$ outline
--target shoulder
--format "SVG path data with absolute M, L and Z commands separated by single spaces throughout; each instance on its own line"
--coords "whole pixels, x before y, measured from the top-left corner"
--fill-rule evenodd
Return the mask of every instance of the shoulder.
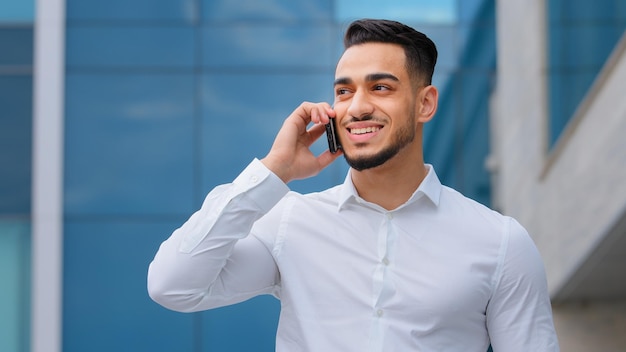
M 327 210 L 337 209 L 340 190 L 340 186 L 336 186 L 322 191 L 303 194 L 295 191 L 290 191 L 267 213 L 257 223 L 263 224 L 267 227 L 277 227 L 279 223 L 293 220 L 295 218 L 300 218 L 302 214 L 307 214 L 314 217 L 318 214 L 322 213 Z
M 466 196 L 454 189 L 443 185 L 439 203 L 439 211 L 442 213 L 454 218 L 466 226 L 472 227 L 476 226 L 481 227 L 487 227 L 499 232 L 508 232 L 509 226 L 518 227 L 522 226 L 509 216 L 504 215 L 493 209 Z

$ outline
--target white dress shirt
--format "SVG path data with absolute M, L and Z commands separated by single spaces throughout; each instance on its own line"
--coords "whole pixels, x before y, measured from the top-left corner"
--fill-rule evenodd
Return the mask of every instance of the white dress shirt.
M 293 192 L 256 158 L 231 184 L 219 186 L 209 193 L 201 208 L 161 246 L 149 268 L 148 289 L 152 298 L 166 308 L 187 312 L 203 310 L 236 303 L 261 294 L 272 294 L 282 302 L 275 350 L 282 352 L 446 351 L 485 352 L 491 342 L 495 352 L 558 351 L 544 269 L 536 247 L 523 227 L 513 219 L 499 214 L 442 185 L 431 166 L 425 179 L 407 202 L 391 212 L 358 197 L 349 174 L 343 184 L 321 192 L 304 195 Z

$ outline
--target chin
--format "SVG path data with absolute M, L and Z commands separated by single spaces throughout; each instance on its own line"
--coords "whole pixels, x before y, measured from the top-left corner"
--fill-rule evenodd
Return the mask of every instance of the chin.
M 349 166 L 357 171 L 361 171 L 377 167 L 382 165 L 398 153 L 399 149 L 395 148 L 388 148 L 379 152 L 371 154 L 352 155 L 344 152 L 344 157 Z

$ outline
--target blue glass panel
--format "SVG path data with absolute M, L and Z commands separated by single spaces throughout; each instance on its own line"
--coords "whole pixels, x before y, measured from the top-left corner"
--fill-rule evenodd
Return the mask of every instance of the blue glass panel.
M 448 70 L 457 67 L 459 58 L 458 31 L 457 26 L 447 25 L 435 25 L 415 23 L 415 24 L 407 22 L 407 25 L 410 25 L 417 30 L 427 35 L 436 45 L 438 53 L 438 57 L 435 72 L 442 70 Z
M 122 74 L 94 75 L 73 74 L 67 76 L 65 171 L 65 192 L 64 197 L 66 214 L 156 214 L 191 211 L 193 178 L 193 148 L 194 78 L 190 75 L 166 74 L 156 75 Z
M 486 166 L 486 158 L 490 151 L 489 136 L 489 99 L 491 95 L 493 78 L 490 72 L 475 72 L 465 71 L 461 73 L 462 90 L 458 93 L 462 94 L 462 104 L 461 108 L 463 120 L 461 141 L 462 145 L 460 150 L 461 160 L 460 189 L 465 195 L 485 205 L 490 205 L 490 176 Z
M 581 101 L 583 100 L 597 73 L 595 70 L 577 70 L 577 71 L 565 73 L 556 73 L 550 76 L 555 80 L 551 85 L 551 97 L 550 102 L 551 106 L 550 127 L 550 140 L 552 143 L 556 141 L 567 123 L 572 117 Z
M 68 20 L 185 20 L 189 22 L 193 20 L 196 16 L 196 0 L 161 0 L 157 1 L 147 0 L 135 0 L 131 1 L 123 0 L 110 0 L 106 1 L 92 0 L 67 0 L 66 4 Z
M 296 74 L 214 74 L 204 78 L 203 105 L 204 103 L 202 144 L 203 158 L 203 190 L 208 191 L 216 185 L 232 181 L 254 157 L 263 158 L 269 150 L 276 134 L 279 130 L 284 119 L 303 101 L 326 101 L 332 103 L 332 74 Z M 338 171 L 334 168 L 345 167 L 343 160 L 339 160 L 316 177 L 295 183 L 292 188 L 299 191 L 319 190 L 344 180 L 343 170 Z M 314 146 L 313 151 L 318 154 L 327 149 L 327 142 L 323 137 Z
M 571 69 L 588 69 L 593 68 L 598 72 L 612 51 L 622 32 L 618 33 L 613 25 L 594 24 L 586 25 L 568 26 L 563 28 L 561 50 L 560 56 L 563 67 Z
M 546 3 L 547 15 L 549 24 L 560 24 L 563 19 L 563 14 L 561 10 L 563 4 L 563 0 L 547 0 Z
M 191 68 L 194 63 L 194 30 L 190 27 L 118 27 L 69 26 L 67 32 L 67 66 L 74 67 L 96 66 L 103 67 L 129 66 L 136 67 L 186 67 Z
M 457 187 L 457 182 L 456 178 L 458 166 L 456 162 L 456 146 L 457 132 L 460 127 L 460 121 L 459 121 L 461 103 L 459 94 L 454 94 L 460 91 L 460 81 L 456 74 L 444 74 L 442 73 L 438 76 L 442 83 L 439 87 L 439 97 L 438 110 L 433 119 L 424 125 L 424 158 L 426 163 L 433 164 L 440 179 L 443 183 L 451 187 Z
M 263 1 L 249 0 L 202 0 L 202 11 L 203 19 L 214 21 L 243 20 L 251 21 L 268 20 L 294 21 L 297 20 L 319 20 L 326 21 L 331 19 L 332 7 L 332 0 L 267 0 Z
M 615 13 L 616 13 L 616 17 L 619 23 L 623 30 L 624 25 L 626 25 L 626 1 L 624 1 L 616 0 L 617 5 L 615 6 L 617 7 Z
M 564 92 L 564 85 L 563 74 L 558 71 L 554 70 L 549 73 L 549 90 L 548 94 L 549 102 L 549 123 L 548 130 L 550 146 L 554 143 L 560 134 L 567 121 L 569 120 L 570 116 L 566 114 L 566 110 L 571 111 L 570 109 L 566 109 L 564 101 L 566 98 Z
M 149 222 L 66 221 L 64 237 L 63 336 L 63 352 L 155 351 L 173 351 L 194 352 L 194 315 L 172 312 L 158 305 L 149 298 L 146 287 L 147 268 L 159 246 L 180 223 L 163 223 L 153 219 Z
M 5 65 L 32 65 L 33 59 L 33 28 L 29 26 L 27 27 L 0 27 L 0 49 L 0 66 Z
M 496 32 L 494 27 L 487 26 L 485 27 L 473 27 L 461 26 L 459 32 L 460 41 L 463 45 L 460 56 L 460 67 L 467 69 L 469 68 L 474 69 L 491 70 L 495 69 L 496 55 L 495 43 L 496 41 Z
M 271 296 L 261 296 L 239 304 L 208 311 L 203 313 L 202 328 L 202 336 L 206 342 L 203 347 L 202 352 L 227 351 L 274 351 L 277 325 L 280 309 L 280 302 Z
M 548 65 L 550 72 L 549 90 L 550 94 L 550 142 L 554 143 L 584 97 L 597 74 L 601 70 L 617 42 L 622 36 L 626 27 L 623 14 L 624 1 L 607 0 L 595 2 L 576 0 L 572 1 L 550 0 L 547 6 L 551 23 L 549 27 Z
M 564 34 L 563 26 L 557 24 L 549 26 L 548 41 L 548 64 L 549 70 L 562 70 L 564 63 L 565 59 L 563 57 L 564 50 L 563 47 L 565 42 L 563 38 Z
M 463 24 L 470 24 L 495 26 L 495 0 L 458 0 L 459 14 L 459 21 Z
M 0 75 L 0 104 L 2 111 L 0 115 L 0 213 L 21 214 L 30 214 L 31 194 L 31 145 L 32 139 L 31 135 L 32 125 L 32 75 Z
M 569 0 L 562 3 L 560 10 L 562 13 L 563 20 L 569 22 L 586 22 L 609 21 L 613 20 L 615 17 L 616 4 L 614 0 L 602 0 L 598 1 L 580 0 Z
M 452 74 L 458 70 L 455 69 L 441 68 L 437 67 L 433 76 L 433 80 L 432 84 L 437 87 L 439 91 L 440 99 L 441 101 L 441 95 L 444 94 L 443 90 L 448 88 L 450 84 L 449 80 L 450 80 Z
M 29 345 L 30 267 L 30 232 L 29 225 L 25 222 L 0 220 L 0 281 L 2 285 L 0 292 L 0 351 L 29 351 Z
M 0 2 L 0 22 L 27 22 L 32 23 L 34 16 L 34 0 L 4 0 Z
M 404 22 L 414 22 L 431 23 L 450 24 L 457 21 L 457 7 L 456 0 L 423 0 L 419 1 L 409 0 L 398 0 L 391 2 L 385 2 L 383 6 L 379 0 L 337 0 L 335 3 L 335 18 L 340 22 L 346 22 L 358 18 L 382 18 Z
M 291 26 L 269 25 L 233 25 L 229 26 L 219 26 L 206 28 L 203 33 L 203 58 L 204 64 L 210 67 L 269 67 L 282 67 L 334 68 L 335 63 L 332 51 L 332 27 L 328 25 L 314 26 L 303 25 Z

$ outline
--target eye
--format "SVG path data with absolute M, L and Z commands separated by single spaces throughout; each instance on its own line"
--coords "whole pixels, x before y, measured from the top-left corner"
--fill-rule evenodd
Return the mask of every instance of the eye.
M 389 90 L 389 87 L 385 85 L 381 84 L 376 84 L 373 88 L 373 90 L 377 90 L 380 91 L 385 90 Z
M 349 93 L 349 90 L 345 88 L 337 88 L 336 91 L 336 95 L 341 95 Z

